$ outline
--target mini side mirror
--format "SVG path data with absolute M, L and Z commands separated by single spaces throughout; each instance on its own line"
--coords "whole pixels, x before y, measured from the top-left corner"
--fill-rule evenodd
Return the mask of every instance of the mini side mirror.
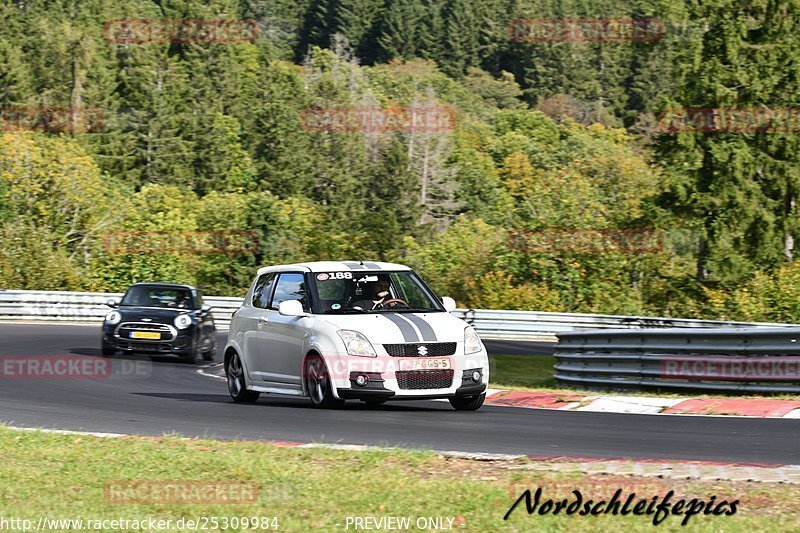
M 210 312 L 212 308 L 210 305 L 206 304 L 205 304 L 201 306 L 201 312 L 204 313 L 208 313 Z
M 447 312 L 452 312 L 456 310 L 456 303 L 454 299 L 449 297 L 442 297 L 441 301 L 444 307 Z
M 279 314 L 286 316 L 303 317 L 310 315 L 304 311 L 301 301 L 296 300 L 287 300 L 280 303 L 278 310 Z
M 118 304 L 117 300 L 113 299 L 109 299 L 106 301 L 106 305 L 111 308 L 115 308 L 119 305 Z

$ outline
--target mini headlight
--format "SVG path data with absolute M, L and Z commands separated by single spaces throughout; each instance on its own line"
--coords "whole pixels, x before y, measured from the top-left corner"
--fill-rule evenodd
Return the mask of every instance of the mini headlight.
M 186 314 L 179 314 L 174 320 L 175 326 L 179 329 L 185 329 L 192 324 L 192 320 L 190 316 Z
M 337 333 L 345 344 L 346 350 L 349 355 L 373 357 L 378 357 L 373 347 L 366 337 L 357 331 L 345 330 L 339 330 Z
M 120 322 L 122 317 L 121 315 L 122 314 L 117 311 L 113 311 L 109 313 L 108 313 L 105 318 L 106 323 L 113 325 L 118 323 Z
M 464 354 L 470 354 L 482 351 L 482 343 L 478 335 L 472 327 L 468 326 L 465 330 L 464 335 Z

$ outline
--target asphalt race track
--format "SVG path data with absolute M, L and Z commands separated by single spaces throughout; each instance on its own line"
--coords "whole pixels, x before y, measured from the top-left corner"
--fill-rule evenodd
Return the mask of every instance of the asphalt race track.
M 196 367 L 167 358 L 116 356 L 111 376 L 65 379 L 0 376 L 0 421 L 8 425 L 150 435 L 174 432 L 187 436 L 207 436 L 235 439 L 389 445 L 446 450 L 556 456 L 669 459 L 786 464 L 800 464 L 800 420 L 638 415 L 556 411 L 486 406 L 477 412 L 456 412 L 445 402 L 422 401 L 390 403 L 373 409 L 351 401 L 343 410 L 325 411 L 312 408 L 307 400 L 263 395 L 256 405 L 233 404 L 224 382 L 199 375 Z M 0 358 L 75 355 L 99 358 L 100 326 L 0 324 Z M 224 334 L 220 336 L 220 350 L 224 344 Z M 507 354 L 507 345 L 497 350 Z

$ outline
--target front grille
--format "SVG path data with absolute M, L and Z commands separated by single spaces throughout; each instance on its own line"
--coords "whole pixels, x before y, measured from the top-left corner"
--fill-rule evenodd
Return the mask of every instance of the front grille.
M 456 350 L 456 342 L 448 342 L 446 343 L 432 343 L 390 344 L 383 345 L 388 354 L 393 357 L 424 357 L 447 356 L 455 354 Z
M 169 326 L 163 324 L 151 323 L 125 323 L 120 326 L 121 329 L 132 330 L 155 330 L 160 331 L 169 332 L 170 330 Z
M 175 336 L 174 330 L 169 325 L 155 323 L 135 322 L 127 322 L 120 325 L 115 333 L 122 339 L 134 342 L 153 342 L 174 340 Z M 151 331 L 160 333 L 160 339 L 135 339 L 131 338 L 131 331 Z
M 395 374 L 399 388 L 403 390 L 438 389 L 448 388 L 452 386 L 454 371 L 450 369 L 448 370 L 430 370 L 408 371 L 397 371 Z

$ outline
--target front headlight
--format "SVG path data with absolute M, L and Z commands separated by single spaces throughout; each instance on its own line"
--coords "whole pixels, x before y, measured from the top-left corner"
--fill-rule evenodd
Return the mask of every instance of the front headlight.
M 114 325 L 120 322 L 122 317 L 121 315 L 122 314 L 117 311 L 112 311 L 106 315 L 105 320 L 107 324 Z
M 373 347 L 366 337 L 357 331 L 345 330 L 340 330 L 337 332 L 345 345 L 348 355 L 374 357 L 378 357 Z
M 470 354 L 479 352 L 483 349 L 482 343 L 478 335 L 472 327 L 468 325 L 464 332 L 464 354 Z
M 189 315 L 185 314 L 179 314 L 174 320 L 175 326 L 179 329 L 185 329 L 192 324 L 192 319 Z

